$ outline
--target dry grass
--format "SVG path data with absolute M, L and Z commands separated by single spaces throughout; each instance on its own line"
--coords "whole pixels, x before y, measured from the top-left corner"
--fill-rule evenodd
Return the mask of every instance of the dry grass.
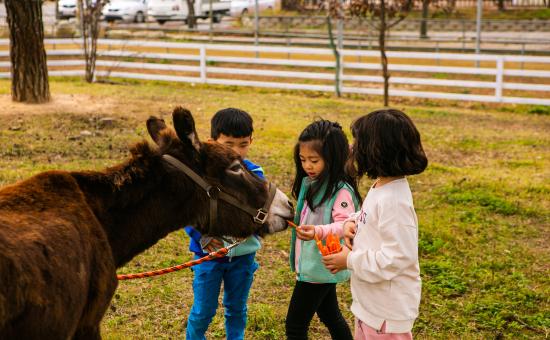
M 420 223 L 420 249 L 423 286 L 421 313 L 413 331 L 418 339 L 448 338 L 480 339 L 493 338 L 531 339 L 548 337 L 550 283 L 548 279 L 550 203 L 547 198 L 550 192 L 550 110 L 545 107 L 502 105 L 410 99 L 392 99 L 393 106 L 402 109 L 412 117 L 421 132 L 430 163 L 426 172 L 410 179 Z M 128 155 L 127 145 L 146 137 L 144 120 L 150 115 L 167 116 L 175 105 L 185 105 L 195 114 L 200 136 L 207 136 L 210 116 L 218 109 L 231 106 L 248 110 L 255 119 L 255 139 L 250 158 L 263 166 L 269 178 L 284 190 L 289 191 L 293 173 L 291 149 L 301 129 L 316 117 L 338 120 L 345 128 L 357 117 L 381 106 L 379 97 L 349 96 L 339 99 L 325 93 L 276 91 L 229 87 L 214 87 L 156 82 L 119 81 L 114 84 L 86 84 L 77 79 L 51 82 L 54 103 L 44 105 L 12 104 L 9 99 L 9 82 L 0 80 L 0 185 L 11 183 L 46 169 L 97 169 L 119 162 Z M 182 338 L 192 299 L 191 271 L 183 271 L 158 278 L 121 282 L 102 325 L 104 337 L 108 339 Z M 247 339 L 284 339 L 284 321 L 294 278 L 287 268 L 289 233 L 282 233 L 266 239 L 257 259 L 260 264 L 250 296 Z M 179 230 L 134 259 L 119 272 L 138 272 L 180 263 L 190 258 L 185 234 Z M 208 338 L 224 338 L 222 307 L 209 328 Z M 343 283 L 338 289 L 342 310 L 351 323 L 349 286 Z M 330 339 L 326 330 L 315 318 L 310 331 L 311 338 Z M 115 117 L 113 128 L 100 129 L 96 121 L 105 116 Z M 68 139 L 83 130 L 94 132 L 91 137 L 74 140 Z M 370 181 L 362 181 L 361 190 L 364 195 Z

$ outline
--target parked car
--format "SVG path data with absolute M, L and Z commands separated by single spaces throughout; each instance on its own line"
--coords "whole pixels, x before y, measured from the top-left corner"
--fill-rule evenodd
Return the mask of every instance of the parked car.
M 58 3 L 57 19 L 68 19 L 72 18 L 76 16 L 77 6 L 77 0 L 59 0 Z
M 230 16 L 242 18 L 254 13 L 255 9 L 255 0 L 232 0 L 231 3 Z M 273 10 L 276 5 L 276 0 L 258 0 L 258 7 L 260 12 L 266 10 Z
M 112 22 L 117 20 L 121 20 L 127 22 L 132 22 L 141 23 L 146 21 L 146 17 L 148 8 L 147 0 L 110 0 L 103 9 L 102 13 L 105 21 Z
M 188 14 L 187 0 L 149 0 L 148 15 L 154 18 L 161 25 L 168 21 L 186 21 Z M 220 22 L 223 16 L 228 14 L 231 7 L 231 0 L 212 0 L 212 6 L 213 22 Z M 195 17 L 201 19 L 205 19 L 209 18 L 210 6 L 209 0 L 195 0 L 194 7 L 195 13 Z

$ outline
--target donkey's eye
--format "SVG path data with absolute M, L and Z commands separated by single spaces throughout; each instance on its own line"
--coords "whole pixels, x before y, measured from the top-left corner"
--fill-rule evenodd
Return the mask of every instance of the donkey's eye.
M 241 173 L 243 170 L 243 168 L 240 162 L 238 161 L 234 161 L 231 166 L 227 169 L 227 171 L 235 174 Z

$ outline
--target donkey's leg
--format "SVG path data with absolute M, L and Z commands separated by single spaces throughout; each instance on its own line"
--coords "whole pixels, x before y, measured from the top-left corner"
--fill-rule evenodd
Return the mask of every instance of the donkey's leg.
M 111 299 L 116 289 L 118 282 L 116 278 L 116 270 L 114 265 L 105 264 L 107 265 L 96 265 L 92 277 L 88 294 L 88 300 L 85 308 L 83 312 L 73 339 L 101 339 L 100 330 L 100 323 L 106 311 L 110 304 Z
M 73 339 L 76 340 L 97 340 L 101 339 L 101 337 L 99 327 L 100 329 L 99 324 L 97 326 L 93 327 L 79 327 L 74 335 Z
M 83 314 L 73 338 L 76 340 L 94 340 L 101 339 L 100 330 L 100 323 L 110 303 L 116 287 L 116 279 L 113 285 L 113 289 L 108 292 L 101 293 L 93 299 L 89 301 Z

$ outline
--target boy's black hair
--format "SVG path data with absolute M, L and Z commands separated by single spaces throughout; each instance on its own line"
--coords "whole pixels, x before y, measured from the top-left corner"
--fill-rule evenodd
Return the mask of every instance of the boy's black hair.
M 215 140 L 222 134 L 229 136 L 238 138 L 251 136 L 253 131 L 253 119 L 248 113 L 242 110 L 234 108 L 227 108 L 219 111 L 211 118 L 211 138 Z
M 422 146 L 419 132 L 410 118 L 404 113 L 395 109 L 382 109 L 370 113 L 358 119 L 352 124 L 351 128 L 354 139 L 351 155 L 346 168 L 351 173 L 360 177 L 366 174 L 369 178 L 374 179 L 381 176 L 386 177 L 414 175 L 422 172 L 426 169 L 428 161 Z
M 357 200 L 361 201 L 358 190 L 356 179 L 348 174 L 345 170 L 345 165 L 349 155 L 349 145 L 348 140 L 341 127 L 338 123 L 320 119 L 307 126 L 300 135 L 298 141 L 294 149 L 294 158 L 296 169 L 296 174 L 292 188 L 293 197 L 298 198 L 303 178 L 307 175 L 302 166 L 299 154 L 300 150 L 300 144 L 310 142 L 311 147 L 323 158 L 325 164 L 323 170 L 316 181 L 315 180 L 306 194 L 305 200 L 312 211 L 317 207 L 321 205 L 338 191 L 342 188 L 341 182 L 348 183 L 353 189 Z M 326 181 L 327 186 L 325 193 L 319 202 L 314 202 L 314 198 Z

